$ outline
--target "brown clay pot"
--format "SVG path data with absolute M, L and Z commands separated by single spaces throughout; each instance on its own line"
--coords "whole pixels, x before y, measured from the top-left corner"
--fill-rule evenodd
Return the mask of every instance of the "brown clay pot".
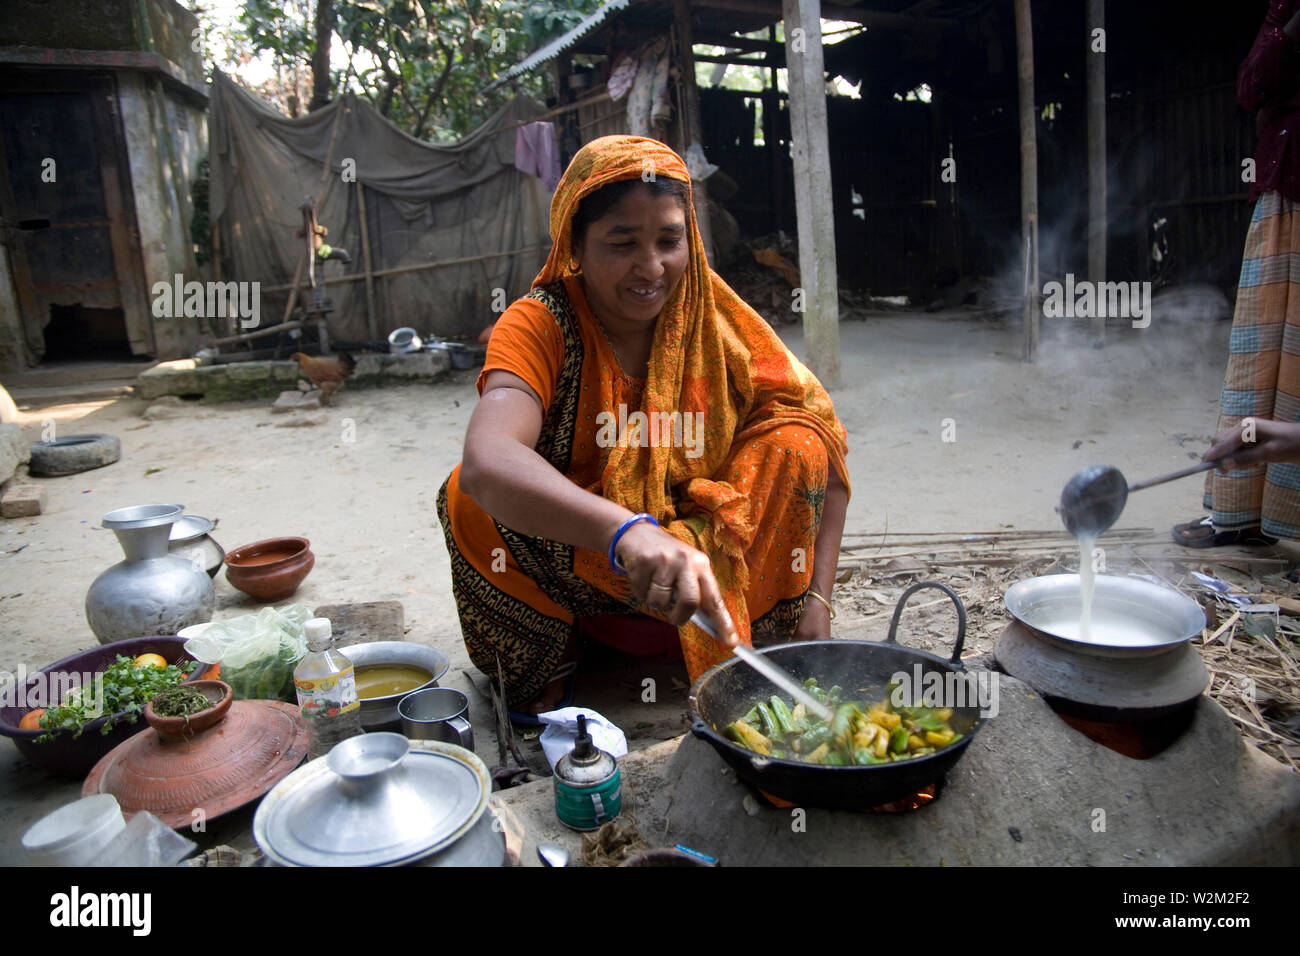
M 271 602 L 287 598 L 295 592 L 314 565 L 314 554 L 310 551 L 310 540 L 300 537 L 283 537 L 260 541 L 231 550 L 225 556 L 227 579 L 232 586 L 259 600 Z
M 213 701 L 213 706 L 187 717 L 161 717 L 153 709 L 152 701 L 146 704 L 144 715 L 147 722 L 164 740 L 180 740 L 192 738 L 196 734 L 217 724 L 224 718 L 231 705 L 233 698 L 232 687 L 219 680 L 198 680 L 184 685 L 198 690 Z

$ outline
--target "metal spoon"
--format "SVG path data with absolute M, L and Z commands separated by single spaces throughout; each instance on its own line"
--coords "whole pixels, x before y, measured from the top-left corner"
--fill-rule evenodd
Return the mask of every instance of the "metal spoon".
M 833 712 L 824 704 L 811 695 L 801 684 L 785 671 L 743 644 L 739 644 L 732 649 L 737 657 L 796 700 L 804 704 L 807 710 L 823 721 L 830 722 L 834 716 Z M 702 612 L 696 611 L 689 620 L 698 626 L 717 641 L 719 633 L 710 620 Z
M 830 709 L 811 694 L 789 674 L 742 643 L 731 649 L 736 656 L 778 687 L 791 695 L 796 701 L 804 704 L 806 709 L 820 719 L 829 723 L 835 716 Z M 689 620 L 715 640 L 721 641 L 719 630 L 702 610 L 697 610 Z M 676 603 L 675 589 L 669 600 L 670 607 Z
M 570 851 L 563 846 L 555 843 L 543 843 L 538 845 L 537 850 L 540 860 L 548 867 L 566 867 L 570 860 Z
M 1144 481 L 1128 484 L 1119 470 L 1111 466 L 1090 466 L 1077 473 L 1064 487 L 1057 510 L 1069 532 L 1076 537 L 1096 537 L 1110 528 L 1119 517 L 1125 505 L 1129 493 L 1219 467 L 1223 459 L 1216 459 Z

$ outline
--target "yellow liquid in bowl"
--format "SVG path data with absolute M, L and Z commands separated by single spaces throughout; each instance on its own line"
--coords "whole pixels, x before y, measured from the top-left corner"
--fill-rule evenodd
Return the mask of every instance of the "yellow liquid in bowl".
M 404 665 L 374 665 L 356 668 L 355 679 L 358 699 L 371 699 L 407 693 L 427 684 L 433 678 L 430 673 L 420 668 Z

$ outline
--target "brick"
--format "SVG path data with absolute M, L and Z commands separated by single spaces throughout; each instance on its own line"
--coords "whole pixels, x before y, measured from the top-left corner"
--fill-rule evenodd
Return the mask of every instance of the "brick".
M 0 497 L 0 517 L 9 518 L 37 516 L 43 513 L 47 506 L 47 496 L 43 486 L 31 484 L 13 484 L 8 486 Z

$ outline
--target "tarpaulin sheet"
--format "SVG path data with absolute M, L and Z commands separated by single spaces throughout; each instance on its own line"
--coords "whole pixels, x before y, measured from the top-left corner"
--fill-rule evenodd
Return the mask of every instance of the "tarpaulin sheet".
M 378 336 L 404 326 L 439 336 L 475 334 L 496 319 L 496 311 L 524 293 L 547 257 L 550 195 L 538 179 L 515 168 L 515 127 L 544 111 L 535 101 L 518 96 L 458 144 L 434 146 L 406 135 L 365 102 L 350 94 L 308 115 L 289 119 L 218 71 L 212 85 L 210 131 L 210 212 L 220 231 L 224 281 L 260 281 L 263 288 L 290 284 L 303 251 L 301 204 L 318 189 L 327 154 L 331 170 L 317 198 L 317 221 L 328 228 L 326 243 L 349 251 L 351 264 L 317 261 L 317 279 L 364 272 L 358 193 L 363 188 L 373 271 L 527 249 L 533 251 L 374 278 Z M 332 339 L 369 339 L 364 280 L 325 287 L 335 307 L 327 322 Z M 261 325 L 280 322 L 288 293 L 262 293 Z M 339 126 L 332 153 L 329 146 L 336 122 Z

